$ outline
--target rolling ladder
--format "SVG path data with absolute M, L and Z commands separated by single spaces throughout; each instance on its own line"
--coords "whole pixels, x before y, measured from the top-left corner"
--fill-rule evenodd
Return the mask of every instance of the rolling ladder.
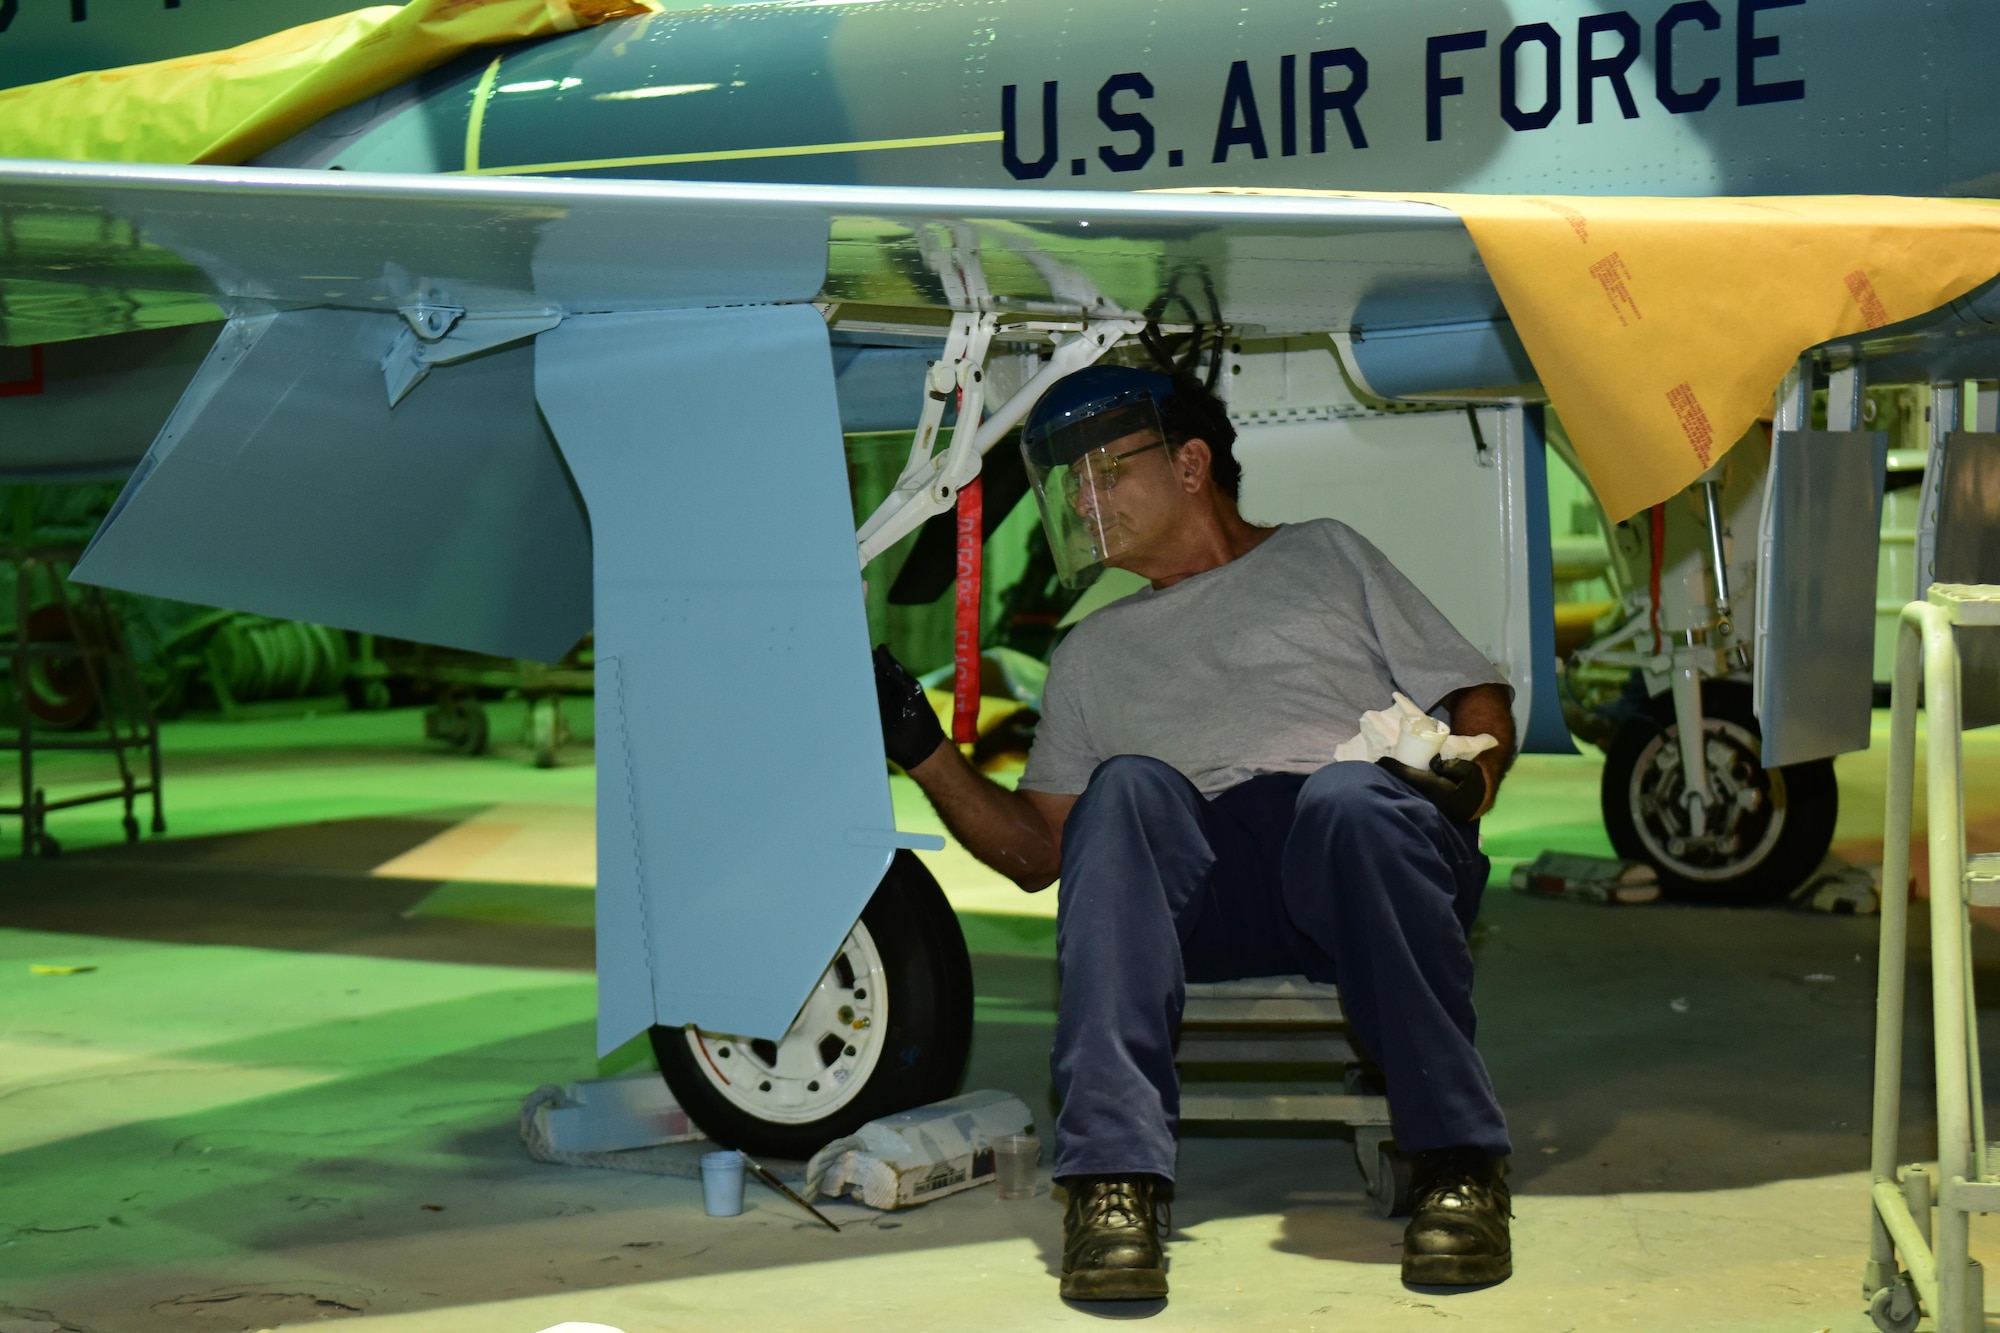
M 1378 1072 L 1352 1046 L 1337 987 L 1293 976 L 1188 984 L 1176 1061 L 1182 1077 L 1181 1116 L 1182 1122 L 1251 1124 L 1272 1122 L 1342 1124 L 1353 1127 L 1356 1158 L 1376 1210 L 1384 1217 L 1403 1216 L 1410 1208 L 1410 1160 L 1392 1143 L 1389 1104 Z M 1282 1082 L 1258 1076 L 1294 1072 L 1312 1076 Z
M 1968 1255 L 1970 1215 L 2000 1211 L 2000 1176 L 1987 1146 L 1970 940 L 1970 906 L 2000 906 L 2000 854 L 1965 855 L 1959 628 L 2000 627 L 2000 586 L 1932 584 L 1924 602 L 1911 602 L 1900 614 L 1893 692 L 1883 867 L 1872 1141 L 1870 1254 L 1863 1276 L 1871 1317 L 1883 1333 L 1909 1333 L 1927 1313 L 1940 1333 L 1971 1333 L 1984 1327 L 1983 1271 Z M 1915 777 L 1915 732 L 1920 672 L 1929 724 L 1926 780 L 1930 882 L 1930 946 L 1939 1158 L 1937 1168 L 1896 1164 L 1901 1098 L 1910 844 Z

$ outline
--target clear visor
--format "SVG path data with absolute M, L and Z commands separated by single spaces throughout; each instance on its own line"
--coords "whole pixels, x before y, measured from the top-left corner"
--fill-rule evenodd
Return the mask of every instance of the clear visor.
M 1134 482 L 1148 472 L 1158 470 L 1154 481 L 1171 478 L 1170 456 L 1156 410 L 1150 398 L 1064 426 L 1024 444 L 1028 469 L 1060 580 L 1070 588 L 1088 587 L 1106 567 L 1131 548 L 1136 536 L 1139 493 L 1158 489 Z

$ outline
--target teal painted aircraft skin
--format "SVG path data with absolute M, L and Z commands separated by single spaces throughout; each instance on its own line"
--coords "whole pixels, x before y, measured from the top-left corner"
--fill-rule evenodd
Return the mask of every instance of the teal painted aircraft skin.
M 2000 6 L 1978 0 L 1883 5 L 1877 0 L 1651 0 L 1619 6 L 1560 0 L 1273 0 L 1245 8 L 1140 0 L 851 0 L 739 5 L 626 20 L 493 54 L 478 52 L 399 91 L 343 113 L 263 161 L 354 169 L 910 185 L 1141 189 L 1229 186 L 1600 194 L 2000 193 L 2000 114 L 1984 91 L 1991 57 L 2000 51 Z

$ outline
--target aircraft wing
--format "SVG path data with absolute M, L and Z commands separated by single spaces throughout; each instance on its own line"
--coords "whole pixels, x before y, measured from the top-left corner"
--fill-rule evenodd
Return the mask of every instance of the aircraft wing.
M 1397 305 L 1397 325 L 1490 318 L 1503 313 L 1468 233 L 1451 210 L 1430 204 L 1348 199 L 1262 199 L 1198 196 L 421 176 L 0 161 L 0 211 L 9 239 L 0 253 L 0 343 L 16 346 L 214 317 L 214 308 L 248 301 L 380 312 L 408 302 L 417 282 L 449 280 L 457 294 L 491 308 L 522 302 L 584 313 L 813 299 L 942 311 L 964 306 L 945 291 L 953 252 L 982 258 L 989 308 L 1052 316 L 1143 310 L 1178 277 L 1204 276 L 1229 323 L 1273 335 L 1347 329 L 1370 294 Z
M 1348 329 L 1367 302 L 1395 298 L 1410 320 L 1483 322 L 1501 309 L 1465 228 L 1443 207 L 1382 202 L 459 178 L 0 162 L 0 284 L 7 342 L 50 342 L 227 313 L 229 321 L 76 571 L 79 578 L 148 593 L 512 655 L 552 659 L 594 625 L 598 666 L 600 1045 L 608 1049 L 656 1022 L 779 1036 L 899 847 L 877 731 L 861 581 L 822 301 L 921 322 L 972 306 L 1050 322 L 1142 312 L 1177 291 L 1201 317 L 1274 334 Z

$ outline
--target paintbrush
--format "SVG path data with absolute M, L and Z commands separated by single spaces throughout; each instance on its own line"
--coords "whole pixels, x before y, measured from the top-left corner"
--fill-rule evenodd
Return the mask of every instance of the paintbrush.
M 747 1168 L 765 1184 L 800 1206 L 815 1219 L 835 1232 L 840 1232 L 839 1227 L 781 1181 L 777 1176 L 743 1153 L 743 1159 Z

